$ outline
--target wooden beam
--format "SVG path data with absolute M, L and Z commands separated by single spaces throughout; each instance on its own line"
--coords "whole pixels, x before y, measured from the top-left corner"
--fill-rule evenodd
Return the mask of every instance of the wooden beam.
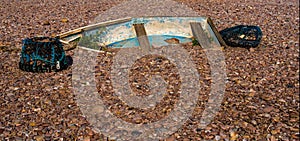
M 58 37 L 63 38 L 67 37 L 71 35 L 83 33 L 81 32 L 85 31 L 90 30 L 104 26 L 106 26 L 118 23 L 122 23 L 130 21 L 132 18 L 130 17 L 126 17 L 128 18 L 125 18 L 113 20 L 108 21 L 99 23 L 86 26 L 75 29 L 64 33 L 58 35 Z
M 145 28 L 143 23 L 139 23 L 141 24 L 133 24 L 133 25 L 135 29 L 136 34 L 141 48 L 146 50 L 149 51 L 150 51 L 151 48 L 150 45 L 147 35 Z
M 213 47 L 209 40 L 208 36 L 206 34 L 203 29 L 201 25 L 202 24 L 197 22 L 194 22 L 190 23 L 192 30 L 193 35 L 197 40 L 203 49 L 204 48 L 211 48 Z
M 108 26 L 114 24 L 122 23 L 130 21 L 132 19 L 131 17 L 127 17 L 125 18 L 124 18 L 113 20 L 103 22 L 90 25 L 83 27 L 83 30 L 91 30 L 99 27 Z
M 207 21 L 213 31 L 217 38 L 220 44 L 225 47 L 229 47 L 227 45 L 218 31 L 215 26 L 213 22 L 209 16 L 207 20 Z
M 58 37 L 62 39 L 63 38 L 70 36 L 70 35 L 79 34 L 83 31 L 82 28 L 79 28 L 72 30 L 61 34 L 56 37 Z

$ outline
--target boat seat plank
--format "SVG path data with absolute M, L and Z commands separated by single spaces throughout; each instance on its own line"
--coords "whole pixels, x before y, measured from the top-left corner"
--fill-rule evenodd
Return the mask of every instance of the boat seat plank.
M 147 49 L 145 50 L 150 51 L 151 47 L 150 48 L 150 43 L 148 39 L 146 31 L 143 23 L 138 23 L 140 24 L 133 24 L 133 25 L 135 29 L 136 34 L 141 48 L 143 49 Z

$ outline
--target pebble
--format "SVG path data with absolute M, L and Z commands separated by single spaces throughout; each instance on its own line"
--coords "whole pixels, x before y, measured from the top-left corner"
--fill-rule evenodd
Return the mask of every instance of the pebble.
M 64 23 L 67 23 L 69 20 L 65 18 L 64 18 L 60 20 L 62 21 L 60 22 Z
M 176 137 L 173 135 L 169 137 L 165 140 L 168 141 L 176 141 Z
M 264 108 L 263 111 L 267 113 L 271 112 L 271 111 L 275 109 L 271 106 L 268 106 Z
M 133 136 L 137 138 L 143 133 L 138 131 L 134 131 L 130 134 Z
M 215 138 L 216 141 L 218 141 L 222 138 L 218 135 L 216 135 Z
M 44 139 L 44 137 L 42 136 L 37 136 L 35 137 L 36 141 L 43 141 Z
M 245 1 L 235 0 L 225 3 L 221 1 L 212 1 L 178 0 L 178 2 L 186 4 L 198 13 L 212 18 L 219 30 L 239 24 L 247 24 L 258 25 L 262 28 L 264 36 L 260 45 L 254 49 L 233 48 L 229 47 L 223 50 L 226 60 L 228 78 L 238 77 L 237 81 L 233 83 L 229 81 L 226 85 L 225 96 L 218 115 L 212 120 L 217 125 L 210 130 L 220 132 L 220 141 L 235 137 L 228 134 L 229 130 L 235 127 L 234 122 L 243 119 L 248 119 L 255 127 L 255 135 L 251 129 L 245 128 L 240 135 L 247 134 L 252 139 L 261 138 L 265 139 L 266 125 L 273 123 L 283 130 L 279 132 L 271 127 L 269 131 L 277 134 L 267 136 L 272 141 L 284 139 L 289 140 L 298 139 L 299 135 L 297 127 L 299 127 L 299 116 L 289 120 L 290 113 L 297 112 L 298 103 L 294 101 L 298 99 L 299 88 L 298 74 L 299 70 L 299 41 L 298 32 L 299 23 L 298 12 L 298 5 L 290 0 L 284 3 L 280 3 L 253 1 Z M 97 15 L 113 6 L 125 2 L 121 0 L 113 1 L 104 0 L 100 1 L 78 1 L 74 0 L 62 1 L 57 0 L 40 2 L 36 0 L 29 1 L 13 1 L 3 0 L 0 6 L 0 37 L 0 70 L 1 74 L 0 85 L 0 109 L 2 117 L 0 121 L 0 140 L 8 140 L 22 133 L 20 138 L 39 141 L 67 138 L 64 140 L 84 139 L 85 129 L 91 126 L 76 104 L 70 100 L 75 97 L 71 88 L 64 88 L 73 82 L 66 75 L 72 73 L 72 69 L 51 73 L 42 74 L 22 72 L 18 68 L 19 54 L 21 46 L 21 40 L 27 37 L 40 35 L 45 36 L 56 35 L 89 24 Z M 209 64 L 204 52 L 198 47 L 186 47 L 201 72 L 201 96 L 206 97 L 211 88 L 211 81 L 202 79 L 210 76 Z M 186 138 L 193 140 L 201 140 L 212 136 L 212 132 L 202 135 L 201 129 L 196 133 L 190 130 L 198 129 L 196 124 L 188 130 L 185 125 L 174 135 L 178 141 Z M 105 140 L 100 134 L 96 133 L 89 138 L 93 140 Z M 24 116 L 24 120 L 16 125 L 10 121 L 20 118 L 19 116 Z M 199 110 L 191 119 L 198 121 L 202 115 Z M 40 127 L 54 134 L 39 131 Z M 205 97 L 198 108 L 204 107 Z M 79 80 L 80 76 L 73 75 L 72 79 Z M 28 126 L 31 121 L 35 121 L 35 126 Z M 42 105 L 41 99 L 50 99 Z M 265 104 L 274 108 L 260 107 Z M 77 125 L 70 128 L 66 126 L 71 124 Z M 174 8 L 176 13 L 182 9 Z M 129 11 L 122 11 L 125 16 Z M 133 8 L 129 7 L 132 12 L 136 12 Z M 107 52 L 109 57 L 114 53 Z M 57 94 L 54 87 L 61 93 Z M 48 123 L 62 123 L 53 125 Z M 107 90 L 97 89 L 102 92 Z M 159 112 L 154 117 L 160 116 Z M 68 109 L 68 105 L 74 105 Z M 260 112 L 266 112 L 259 116 Z M 288 127 L 290 125 L 295 125 L 295 127 Z M 226 125 L 226 128 L 219 128 Z M 288 62 L 286 66 L 283 62 Z M 248 95 L 252 99 L 247 99 Z M 67 21 L 63 22 L 64 17 Z M 1 131 L 3 126 L 5 130 Z M 273 18 L 275 14 L 277 18 Z

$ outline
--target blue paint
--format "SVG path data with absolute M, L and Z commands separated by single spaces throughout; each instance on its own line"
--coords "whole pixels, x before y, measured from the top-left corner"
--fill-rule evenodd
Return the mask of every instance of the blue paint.
M 156 46 L 165 46 L 169 45 L 168 43 L 163 40 L 174 38 L 178 39 L 180 43 L 183 43 L 192 42 L 192 39 L 190 38 L 180 36 L 168 35 L 150 35 L 152 36 L 147 36 L 151 46 L 153 45 Z M 108 47 L 117 48 L 123 48 L 138 47 L 139 45 L 138 39 L 136 38 L 131 38 L 129 39 L 128 39 L 112 43 L 108 45 Z

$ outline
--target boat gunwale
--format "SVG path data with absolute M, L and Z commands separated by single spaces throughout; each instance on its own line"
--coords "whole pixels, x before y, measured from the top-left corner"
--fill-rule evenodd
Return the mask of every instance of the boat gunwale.
M 141 17 L 128 17 L 112 20 L 98 23 L 85 26 L 75 29 L 66 32 L 58 35 L 56 36 L 59 37 L 61 39 L 62 39 L 75 34 L 79 34 L 85 31 L 92 30 L 100 27 L 112 25 L 118 23 L 124 23 L 130 21 L 135 18 L 165 18 L 163 17 L 170 18 L 172 17 L 177 18 L 200 18 L 200 17 L 205 19 L 207 21 L 208 18 L 206 17 L 201 17 L 203 16 L 198 17 L 194 16 L 183 16 L 185 17 L 179 16 L 145 16 Z

